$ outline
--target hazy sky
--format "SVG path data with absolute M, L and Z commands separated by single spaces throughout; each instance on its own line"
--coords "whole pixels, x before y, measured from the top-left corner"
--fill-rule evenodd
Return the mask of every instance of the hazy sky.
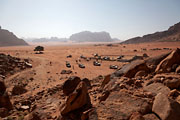
M 7 29 L 15 33 L 19 37 L 49 37 L 53 36 L 62 37 L 69 37 L 71 34 L 86 30 L 94 32 L 102 31 L 106 31 L 110 33 L 112 37 L 116 37 L 120 39 L 126 39 L 137 36 L 141 36 L 148 33 L 152 33 L 156 31 L 160 31 L 168 29 L 168 27 L 180 21 L 180 0 L 0 0 L 0 24 L 2 28 Z

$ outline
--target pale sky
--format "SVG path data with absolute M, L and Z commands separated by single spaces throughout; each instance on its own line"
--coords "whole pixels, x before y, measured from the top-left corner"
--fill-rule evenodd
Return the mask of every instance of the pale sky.
M 60 37 L 68 37 L 72 34 L 86 30 L 94 32 L 105 31 L 109 32 L 111 36 L 124 40 L 130 38 L 168 29 L 168 27 L 180 21 L 180 0 L 0 0 L 0 26 L 5 29 L 7 29 L 15 34 L 19 37 L 49 37 L 53 36 Z

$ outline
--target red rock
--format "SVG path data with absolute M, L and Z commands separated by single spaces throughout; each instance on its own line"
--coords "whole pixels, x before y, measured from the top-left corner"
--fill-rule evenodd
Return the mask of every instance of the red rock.
M 62 87 L 63 91 L 64 94 L 68 96 L 71 92 L 72 93 L 80 82 L 81 81 L 79 77 L 75 76 L 71 76 L 73 77 L 69 77 L 68 80 L 65 81 Z
M 91 104 L 89 94 L 88 96 L 87 88 L 86 84 L 82 81 L 81 81 L 74 91 L 74 92 L 69 95 L 67 99 L 64 107 L 61 111 L 61 113 L 63 116 L 67 114 L 72 111 L 77 110 L 75 109 L 80 109 L 82 107 L 87 104 Z
M 145 71 L 147 73 L 151 72 L 150 71 L 145 62 L 146 61 L 140 60 L 136 60 L 134 61 L 129 64 L 124 65 L 121 69 L 115 72 L 112 76 L 117 76 L 118 77 L 122 76 L 130 78 L 134 77 L 137 72 L 140 71 Z
M 159 73 L 170 72 L 171 69 L 174 64 L 180 64 L 180 49 L 178 48 L 174 51 L 170 53 L 172 54 L 169 55 L 159 63 L 155 71 L 155 72 Z
M 180 116 L 180 104 L 177 102 L 169 98 L 165 95 L 163 93 L 159 93 L 155 98 L 152 109 L 152 111 L 158 115 L 161 119 L 162 120 L 179 120 Z
M 145 120 L 142 115 L 138 112 L 134 112 L 131 116 L 129 120 Z
M 147 86 L 145 86 L 143 87 L 144 91 L 150 92 L 155 96 L 159 93 L 164 93 L 162 94 L 168 95 L 170 93 L 170 89 L 162 84 L 163 83 L 153 83 Z

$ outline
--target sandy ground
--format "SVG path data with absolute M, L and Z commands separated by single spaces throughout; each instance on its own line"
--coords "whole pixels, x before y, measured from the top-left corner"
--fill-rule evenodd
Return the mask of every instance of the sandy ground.
M 35 95 L 39 92 L 55 86 L 58 84 L 62 84 L 69 76 L 73 76 L 75 75 L 80 77 L 81 79 L 84 78 L 92 79 L 100 75 L 105 75 L 113 73 L 115 70 L 109 68 L 110 65 L 117 65 L 120 67 L 125 63 L 114 61 L 99 61 L 101 64 L 101 66 L 93 66 L 93 60 L 88 61 L 79 58 L 82 55 L 88 57 L 93 57 L 92 54 L 97 53 L 102 56 L 108 56 L 115 59 L 120 55 L 125 55 L 125 59 L 129 59 L 136 55 L 142 56 L 145 52 L 149 56 L 154 56 L 169 52 L 172 50 L 166 50 L 162 48 L 171 48 L 173 50 L 180 46 L 180 42 L 165 42 L 163 43 L 155 43 L 135 44 L 131 44 L 125 45 L 117 44 L 113 46 L 101 45 L 89 45 L 85 44 L 81 45 L 77 45 L 49 46 L 45 46 L 44 54 L 34 54 L 35 52 L 33 50 L 35 46 L 17 47 L 0 47 L 0 53 L 4 53 L 9 54 L 13 56 L 23 58 L 28 58 L 32 60 L 30 61 L 34 67 L 8 77 L 6 81 L 5 81 L 9 91 L 10 91 L 15 83 L 15 80 L 23 79 L 28 81 L 28 85 L 25 88 L 29 91 L 21 96 L 25 97 L 23 98 Z M 74 73 L 67 75 L 68 74 L 63 75 L 59 73 L 63 70 L 72 70 Z M 76 60 L 80 59 L 80 63 L 85 65 L 84 69 L 78 67 Z M 15 96 L 11 98 L 12 102 L 19 100 L 17 99 L 22 99 L 22 97 L 17 97 Z M 72 66 L 71 68 L 66 68 L 66 61 L 70 62 Z M 149 49 L 153 49 L 154 48 L 161 48 L 163 49 L 154 51 Z M 65 56 L 72 54 L 72 58 L 68 58 Z M 148 49 L 146 51 L 142 50 L 144 48 Z M 33 80 L 29 81 L 30 78 L 33 78 Z M 138 52 L 134 52 L 135 49 Z M 55 101 L 57 100 L 52 100 Z

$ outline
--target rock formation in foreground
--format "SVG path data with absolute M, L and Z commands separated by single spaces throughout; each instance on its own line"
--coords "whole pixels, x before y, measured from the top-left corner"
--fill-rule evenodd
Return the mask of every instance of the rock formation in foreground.
M 8 31 L 9 30 L 1 29 L 0 27 L 0 47 L 5 46 L 26 46 L 29 44 L 27 43 L 22 39 L 17 38 L 13 33 Z
M 158 32 L 151 34 L 144 35 L 143 37 L 137 37 L 129 39 L 121 43 L 128 44 L 140 43 L 151 42 L 167 42 L 180 41 L 180 22 L 172 26 L 167 30 L 166 31 Z

